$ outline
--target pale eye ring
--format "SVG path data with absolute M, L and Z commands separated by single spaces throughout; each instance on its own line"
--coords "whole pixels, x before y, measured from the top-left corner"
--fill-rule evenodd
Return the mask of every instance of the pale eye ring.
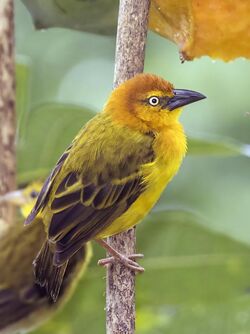
M 153 106 L 157 106 L 158 105 L 160 101 L 158 97 L 156 96 L 151 96 L 148 100 L 150 105 Z

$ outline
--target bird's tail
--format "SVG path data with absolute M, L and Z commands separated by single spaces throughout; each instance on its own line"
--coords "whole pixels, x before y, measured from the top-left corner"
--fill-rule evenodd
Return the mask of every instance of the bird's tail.
M 60 293 L 63 292 L 64 287 L 68 285 L 67 282 L 76 280 L 74 273 L 84 270 L 87 265 L 92 254 L 90 244 L 85 244 L 68 260 L 59 266 L 55 265 L 53 260 L 54 256 L 54 252 L 50 248 L 49 242 L 45 241 L 41 249 L 33 262 L 34 271 L 36 283 L 41 287 L 45 288 L 48 296 L 53 302 L 56 302 Z
M 57 301 L 61 286 L 62 285 L 66 269 L 68 265 L 68 260 L 60 266 L 55 266 L 53 263 L 53 253 L 50 248 L 49 242 L 45 241 L 41 249 L 33 262 L 34 272 L 35 276 L 35 280 L 38 285 L 45 288 L 47 292 L 48 296 L 53 302 Z

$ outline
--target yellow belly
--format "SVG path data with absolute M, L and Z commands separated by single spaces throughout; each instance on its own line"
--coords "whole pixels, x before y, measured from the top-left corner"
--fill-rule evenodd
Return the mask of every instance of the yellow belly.
M 166 165 L 163 161 L 159 162 L 155 162 L 151 164 L 145 165 L 145 174 L 147 175 L 146 179 L 148 186 L 147 190 L 143 193 L 138 198 L 125 213 L 115 220 L 112 224 L 102 231 L 96 236 L 96 239 L 106 238 L 107 237 L 127 230 L 135 225 L 141 221 L 149 212 L 155 204 L 159 198 L 161 194 L 178 170 L 181 162 L 180 158 L 171 162 Z

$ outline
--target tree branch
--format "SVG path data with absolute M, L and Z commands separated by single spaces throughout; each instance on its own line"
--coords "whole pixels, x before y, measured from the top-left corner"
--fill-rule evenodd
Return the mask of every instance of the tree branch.
M 124 81 L 143 71 L 144 64 L 145 48 L 148 24 L 148 17 L 150 0 L 120 0 L 117 37 L 115 66 L 114 87 L 120 84 Z M 118 263 L 109 268 L 107 272 L 106 301 L 106 325 L 108 334 L 119 334 L 117 333 L 132 334 L 135 332 L 135 273 Z M 108 238 L 108 241 L 111 246 L 123 254 L 130 254 L 135 253 L 136 244 L 135 228 L 124 233 Z
M 0 3 L 0 195 L 5 193 L 15 188 L 15 171 L 16 167 L 15 156 L 15 77 L 14 46 L 14 25 L 13 4 L 13 0 L 1 0 Z M 6 204 L 2 204 L 0 208 L 0 220 L 8 223 L 12 222 L 13 209 Z

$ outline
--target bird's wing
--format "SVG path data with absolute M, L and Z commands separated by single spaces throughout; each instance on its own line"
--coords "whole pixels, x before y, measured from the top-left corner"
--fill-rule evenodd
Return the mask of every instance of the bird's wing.
M 95 157 L 91 165 L 86 162 L 87 168 L 82 168 L 80 172 L 74 171 L 69 171 L 68 173 L 53 190 L 54 195 L 50 207 L 52 214 L 48 227 L 48 236 L 51 242 L 55 244 L 55 251 L 54 260 L 55 264 L 60 265 L 70 258 L 82 245 L 85 242 L 93 238 L 110 225 L 129 208 L 146 188 L 147 186 L 143 179 L 142 170 L 141 166 L 148 163 L 152 162 L 155 158 L 152 146 L 153 140 L 151 136 L 146 135 L 135 143 L 125 133 L 115 143 L 111 136 L 110 143 L 105 143 L 99 155 L 93 154 Z
M 140 172 L 133 173 L 128 177 L 118 180 L 111 179 L 103 184 L 98 182 L 86 184 L 81 180 L 81 174 L 70 172 L 59 186 L 51 206 L 53 214 L 50 223 L 48 233 L 49 239 L 56 243 L 55 261 L 58 265 L 63 263 L 75 253 L 81 246 L 85 242 L 93 238 L 113 222 L 118 217 L 125 212 L 144 190 L 146 185 L 142 181 L 142 176 Z M 73 179 L 73 184 L 68 186 Z M 71 187 L 73 187 L 74 191 L 70 191 Z
M 34 220 L 37 215 L 46 205 L 48 201 L 50 193 L 51 192 L 53 183 L 57 175 L 61 169 L 63 165 L 64 162 L 68 156 L 72 145 L 68 147 L 59 159 L 56 165 L 44 183 L 44 184 L 39 194 L 36 202 L 35 205 L 30 213 L 26 219 L 24 224 L 28 225 Z

